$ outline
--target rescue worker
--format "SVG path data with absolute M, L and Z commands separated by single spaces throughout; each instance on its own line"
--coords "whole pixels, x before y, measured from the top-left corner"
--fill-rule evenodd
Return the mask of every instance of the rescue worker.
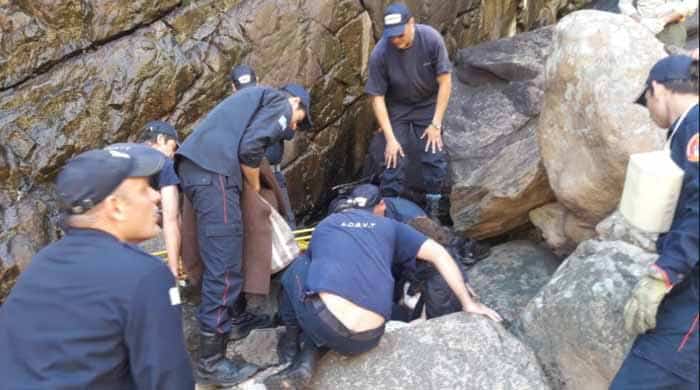
M 279 313 L 286 330 L 278 345 L 278 351 L 283 361 L 294 355 L 292 365 L 264 381 L 268 389 L 301 389 L 308 385 L 320 357 L 329 349 L 344 355 L 354 355 L 366 352 L 376 346 L 384 332 L 384 327 L 391 314 L 394 285 L 392 267 L 415 268 L 415 258 L 429 262 L 437 268 L 459 299 L 464 311 L 484 315 L 495 321 L 501 321 L 501 317 L 494 311 L 472 299 L 457 265 L 444 248 L 407 225 L 381 216 L 381 195 L 376 191 L 366 196 L 356 196 L 352 201 L 355 207 L 326 217 L 315 229 L 308 252 L 294 261 L 282 277 L 282 294 Z M 298 352 L 300 330 L 304 336 L 303 349 Z
M 91 150 L 72 158 L 57 176 L 56 191 L 64 213 L 65 236 L 38 252 L 20 276 L 0 312 L 0 387 L 11 389 L 193 389 L 194 385 L 189 357 L 184 345 L 179 297 L 173 277 L 161 260 L 145 253 L 136 244 L 158 235 L 157 214 L 158 193 L 149 186 L 149 178 L 163 167 L 166 158 L 159 152 L 140 144 L 130 144 L 119 151 Z
M 447 159 L 442 140 L 442 126 L 451 91 L 451 65 L 443 39 L 438 31 L 429 26 L 416 23 L 408 8 L 402 4 L 395 3 L 388 6 L 384 13 L 384 31 L 382 37 L 373 50 L 369 62 L 369 76 L 364 90 L 371 96 L 373 111 L 386 140 L 384 155 L 386 166 L 381 179 L 382 194 L 387 197 L 402 196 L 406 190 L 408 172 L 420 171 L 422 184 L 420 190 L 426 194 L 426 210 L 431 217 L 437 220 L 440 214 L 441 193 L 447 174 Z
M 654 34 L 662 43 L 680 48 L 685 47 L 687 39 L 687 31 L 683 22 L 696 11 L 698 4 L 697 0 L 619 0 L 619 8 L 622 14 L 630 16 Z
M 156 120 L 147 123 L 141 133 L 139 141 L 163 153 L 167 158 L 162 170 L 151 179 L 151 186 L 160 192 L 163 235 L 165 241 L 168 264 L 171 271 L 177 280 L 178 273 L 181 243 L 179 188 L 180 181 L 175 171 L 173 160 L 174 155 L 179 145 L 179 137 L 177 131 L 172 126 L 165 122 Z
M 286 179 L 282 171 L 281 167 L 284 151 L 284 141 L 292 140 L 294 136 L 294 131 L 288 127 L 284 132 L 282 139 L 278 142 L 271 145 L 265 150 L 265 156 L 270 164 L 282 194 L 284 203 L 284 208 L 287 212 L 285 218 L 292 229 L 296 228 L 295 218 L 292 210 L 287 188 Z M 230 76 L 233 82 L 233 93 L 244 88 L 257 85 L 257 78 L 254 70 L 246 65 L 238 65 L 232 71 Z
M 700 302 L 700 279 L 698 238 L 700 233 L 698 210 L 700 180 L 698 172 L 699 151 L 698 60 L 685 56 L 669 56 L 657 62 L 650 71 L 644 91 L 636 102 L 647 107 L 653 121 L 661 128 L 668 129 L 667 137 L 672 159 L 684 172 L 683 184 L 670 230 L 657 239 L 657 249 L 660 256 L 638 283 L 625 306 L 624 316 L 626 331 L 638 336 L 611 385 L 612 390 L 649 389 L 698 389 L 699 344 L 698 339 L 698 309 Z
M 242 367 L 225 358 L 226 341 L 230 336 L 245 337 L 253 328 L 268 327 L 272 324 L 269 316 L 255 315 L 244 310 L 245 304 L 240 304 L 242 285 L 242 235 L 240 197 L 243 181 L 256 191 L 260 191 L 259 166 L 266 148 L 280 140 L 286 128 L 307 130 L 312 126 L 309 115 L 310 96 L 300 85 L 289 85 L 283 90 L 257 86 L 245 88 L 218 104 L 184 142 L 176 154 L 177 170 L 182 182 L 183 191 L 192 204 L 196 218 L 200 253 L 204 266 L 202 281 L 202 298 L 198 313 L 200 328 L 200 355 L 196 369 L 198 383 L 236 384 L 252 374 L 248 364 Z

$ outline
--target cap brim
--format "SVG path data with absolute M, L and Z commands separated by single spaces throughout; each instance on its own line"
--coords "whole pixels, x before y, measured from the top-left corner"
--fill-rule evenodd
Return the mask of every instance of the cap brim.
M 391 38 L 402 35 L 405 31 L 405 29 L 406 23 L 387 27 L 384 28 L 383 37 L 390 38 Z
M 641 93 L 634 103 L 641 105 L 641 106 L 646 107 L 647 103 L 646 98 L 646 92 L 648 88 L 645 88 Z
M 166 156 L 154 149 L 149 149 L 147 150 L 140 150 L 137 152 L 131 153 L 127 152 L 133 159 L 134 163 L 128 177 L 147 177 L 158 173 L 164 167 Z

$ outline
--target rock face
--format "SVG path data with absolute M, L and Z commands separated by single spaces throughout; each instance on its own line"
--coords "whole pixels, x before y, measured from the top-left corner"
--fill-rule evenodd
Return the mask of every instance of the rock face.
M 514 321 L 529 302 L 549 280 L 559 265 L 559 261 L 553 254 L 542 248 L 527 241 L 514 241 L 493 247 L 490 256 L 474 265 L 468 272 L 469 283 L 480 297 L 481 302 L 494 309 L 508 322 Z
M 503 233 L 527 222 L 528 211 L 553 199 L 539 153 L 536 131 L 542 101 L 544 61 L 550 51 L 552 30 L 547 28 L 461 50 L 456 55 L 452 94 L 446 115 L 444 140 L 450 156 L 450 171 L 452 179 L 451 214 L 456 229 L 478 238 L 494 236 Z
M 580 244 L 576 251 L 563 262 L 549 282 L 527 305 L 514 327 L 517 336 L 534 349 L 553 388 L 591 390 L 606 389 L 620 366 L 633 340 L 624 330 L 622 313 L 624 305 L 638 279 L 655 259 L 656 255 L 621 241 L 601 241 L 589 240 Z
M 484 318 L 460 313 L 449 315 L 386 333 L 377 348 L 354 358 L 347 358 L 331 353 L 322 360 L 312 385 L 313 389 L 488 389 L 506 388 L 529 389 L 548 389 L 547 384 L 532 352 L 498 324 Z
M 606 241 L 622 241 L 640 248 L 651 253 L 656 253 L 656 241 L 659 234 L 645 232 L 631 225 L 622 215 L 622 214 L 617 210 L 597 225 L 595 229 L 599 239 Z
M 529 216 L 530 222 L 540 230 L 545 241 L 548 246 L 557 256 L 564 257 L 570 254 L 575 249 L 579 242 L 595 237 L 596 233 L 587 223 L 578 218 L 570 211 L 559 203 L 554 202 L 530 211 Z
M 561 20 L 556 26 L 553 50 L 546 63 L 544 103 L 538 129 L 539 145 L 549 181 L 558 201 L 591 229 L 614 209 L 620 199 L 626 166 L 630 154 L 661 148 L 663 134 L 650 120 L 647 111 L 633 102 L 640 92 L 650 68 L 657 60 L 665 55 L 662 44 L 632 19 L 611 13 L 587 10 L 575 12 Z

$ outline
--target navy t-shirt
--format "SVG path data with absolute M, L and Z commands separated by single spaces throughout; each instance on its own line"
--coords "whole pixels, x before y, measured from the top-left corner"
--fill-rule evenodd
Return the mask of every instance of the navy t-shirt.
M 407 199 L 399 197 L 385 197 L 384 199 L 386 206 L 386 211 L 385 216 L 392 219 L 403 223 L 407 223 L 416 218 L 421 217 L 428 217 L 424 210 L 420 208 L 417 204 Z
M 294 130 L 287 128 L 283 133 L 282 140 L 267 147 L 265 152 L 265 156 L 268 161 L 272 165 L 277 165 L 281 163 L 283 158 L 284 150 L 284 140 L 292 140 L 294 137 Z
M 344 298 L 363 308 L 373 311 L 388 320 L 391 314 L 394 280 L 392 273 L 392 265 L 415 269 L 415 258 L 420 248 L 428 238 L 409 226 L 390 219 L 377 216 L 368 211 L 354 209 L 332 214 L 323 220 L 317 227 L 312 238 L 310 248 L 311 263 L 308 272 L 305 289 L 312 292 L 329 292 Z
M 443 74 L 451 72 L 451 65 L 443 39 L 439 32 L 427 25 L 417 24 L 415 30 L 415 36 L 413 44 L 410 48 L 403 50 L 398 49 L 389 42 L 386 38 L 382 38 L 373 49 L 369 63 L 369 74 L 365 89 L 367 94 L 377 96 L 385 96 L 389 116 L 391 121 L 422 122 L 430 122 L 434 115 L 438 89 L 437 76 Z
M 165 160 L 165 163 L 161 171 L 151 177 L 151 186 L 158 191 L 165 187 L 173 185 L 177 185 L 181 182 L 175 171 L 173 160 L 169 159 L 169 158 Z
M 138 247 L 121 242 L 105 232 L 87 229 L 70 229 L 65 237 L 38 252 L 18 280 L 6 301 L 0 308 L 0 388 L 7 389 L 183 389 L 193 389 L 194 385 L 189 357 L 185 348 L 179 303 L 171 299 L 170 292 L 176 282 L 162 261 L 141 251 Z

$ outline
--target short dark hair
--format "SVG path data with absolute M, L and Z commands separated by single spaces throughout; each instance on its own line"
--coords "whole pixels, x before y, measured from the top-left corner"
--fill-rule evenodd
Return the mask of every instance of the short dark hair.
M 159 135 L 165 138 L 166 142 L 170 140 L 178 141 L 175 138 L 162 133 L 148 131 L 144 130 L 140 135 L 137 140 L 137 142 L 142 143 L 146 142 L 153 143 L 157 143 L 157 139 Z

